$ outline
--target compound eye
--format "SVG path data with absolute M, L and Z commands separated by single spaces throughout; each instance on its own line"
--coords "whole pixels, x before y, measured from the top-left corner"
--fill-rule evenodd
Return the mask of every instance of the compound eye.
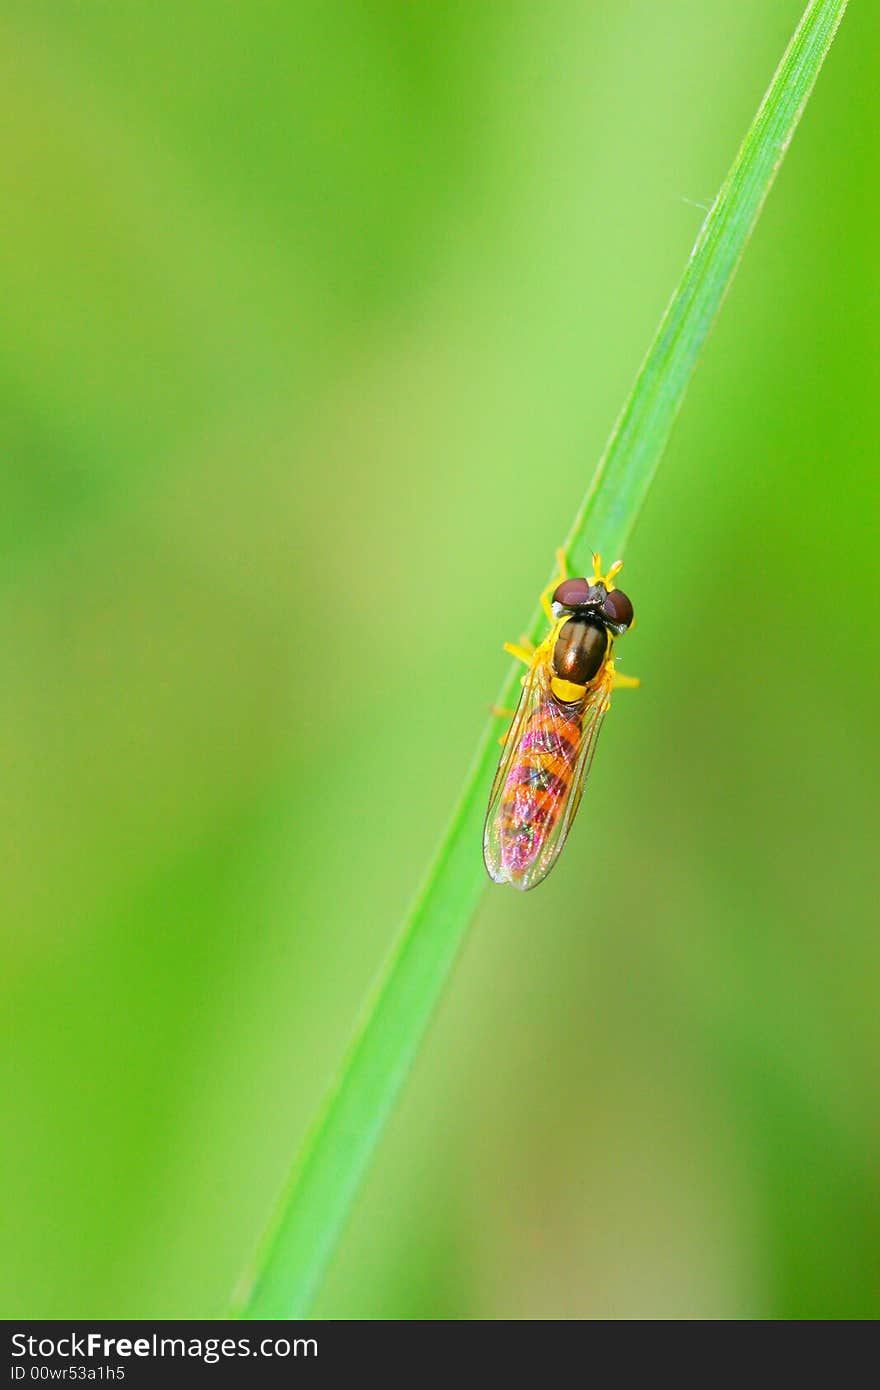
M 633 621 L 634 615 L 633 606 L 629 598 L 620 589 L 615 589 L 608 593 L 600 610 L 601 617 L 612 627 L 621 632 L 629 628 Z
M 576 609 L 595 605 L 596 597 L 591 586 L 585 578 L 570 578 L 561 582 L 554 591 L 552 598 L 552 602 L 568 609 Z

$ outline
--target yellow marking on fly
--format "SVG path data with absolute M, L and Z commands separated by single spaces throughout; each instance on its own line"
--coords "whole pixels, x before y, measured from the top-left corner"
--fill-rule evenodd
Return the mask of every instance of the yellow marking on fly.
M 570 682 L 553 675 L 550 682 L 551 690 L 555 697 L 563 703 L 573 703 L 582 699 L 586 694 L 587 686 Z

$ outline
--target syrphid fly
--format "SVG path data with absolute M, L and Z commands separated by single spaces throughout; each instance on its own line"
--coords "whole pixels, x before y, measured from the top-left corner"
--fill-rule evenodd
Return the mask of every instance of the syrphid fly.
M 615 640 L 633 624 L 632 602 L 613 582 L 623 563 L 617 560 L 603 576 L 599 554 L 594 554 L 592 578 L 567 578 L 564 552 L 558 552 L 559 575 L 541 596 L 541 603 L 552 628 L 537 648 L 524 640 L 504 648 L 527 665 L 522 694 L 509 731 L 492 788 L 484 831 L 484 860 L 491 879 L 526 891 L 542 882 L 556 862 L 578 809 L 600 729 L 613 689 L 639 686 L 638 680 L 615 672 L 614 651 Z

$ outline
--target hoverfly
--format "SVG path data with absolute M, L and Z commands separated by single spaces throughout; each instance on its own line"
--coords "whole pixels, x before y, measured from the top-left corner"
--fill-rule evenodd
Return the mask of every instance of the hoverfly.
M 557 860 L 578 809 L 600 729 L 613 689 L 637 687 L 639 681 L 614 671 L 614 641 L 633 624 L 633 603 L 613 582 L 623 563 L 617 560 L 603 576 L 599 554 L 594 554 L 592 578 L 568 578 L 563 550 L 558 552 L 559 576 L 541 595 L 541 604 L 552 628 L 537 648 L 525 638 L 518 644 L 506 643 L 504 649 L 527 665 L 522 694 L 508 731 L 492 789 L 484 829 L 484 861 L 491 879 L 526 891 L 543 881 Z

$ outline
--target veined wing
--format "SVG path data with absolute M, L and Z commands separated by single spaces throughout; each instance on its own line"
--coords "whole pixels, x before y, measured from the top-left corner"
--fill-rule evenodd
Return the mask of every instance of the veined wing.
M 546 877 L 558 857 L 579 806 L 611 688 L 610 678 L 600 679 L 581 701 L 565 704 L 551 693 L 548 670 L 541 664 L 530 671 L 494 780 L 484 831 L 484 858 L 489 875 L 497 882 L 509 882 L 522 891 L 534 887 Z

